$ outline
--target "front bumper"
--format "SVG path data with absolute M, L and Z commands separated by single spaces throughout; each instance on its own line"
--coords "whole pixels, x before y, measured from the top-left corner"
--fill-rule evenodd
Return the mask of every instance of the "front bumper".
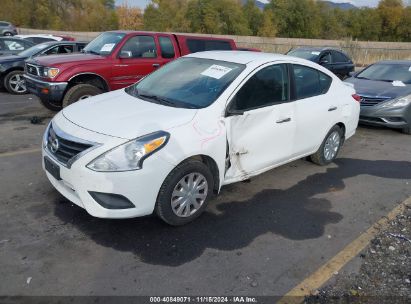
M 360 116 L 360 123 L 369 125 L 390 127 L 389 128 L 401 129 L 411 125 L 411 105 L 407 105 L 409 106 L 398 108 L 384 108 L 380 106 L 365 107 L 361 107 Z
M 29 92 L 37 96 L 44 101 L 57 105 L 61 103 L 68 84 L 67 82 L 49 82 L 37 79 L 25 74 L 24 77 L 25 77 L 26 87 Z
M 86 167 L 87 164 L 103 153 L 129 140 L 127 140 L 108 136 L 92 132 L 77 126 L 65 119 L 62 115 L 58 114 L 52 123 L 57 123 L 59 128 L 72 135 L 82 139 L 100 143 L 103 143 L 96 148 L 85 154 L 77 160 L 68 168 L 57 161 L 47 149 L 43 148 L 43 168 L 46 172 L 48 178 L 53 186 L 64 196 L 75 204 L 83 208 L 92 216 L 103 218 L 129 218 L 147 215 L 151 214 L 154 209 L 160 187 L 167 176 L 174 166 L 158 155 L 159 153 L 154 154 L 145 160 L 141 170 L 122 172 L 96 172 L 91 170 Z M 131 203 L 134 207 L 129 207 L 122 209 L 114 209 L 104 204 L 98 202 L 95 193 L 109 194 L 113 196 L 122 197 Z M 60 174 L 61 180 L 57 180 L 52 174 L 45 170 L 44 157 L 52 159 L 53 163 L 60 167 Z

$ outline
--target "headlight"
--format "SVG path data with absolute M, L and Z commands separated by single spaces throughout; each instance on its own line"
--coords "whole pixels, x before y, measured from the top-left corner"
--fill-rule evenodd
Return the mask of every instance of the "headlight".
M 411 102 L 411 95 L 407 95 L 409 96 L 400 97 L 384 103 L 383 102 L 382 107 L 386 108 L 389 107 L 404 107 L 410 104 Z
M 59 69 L 57 68 L 49 68 L 45 67 L 43 73 L 44 77 L 53 78 L 57 76 L 59 72 Z
M 164 147 L 168 141 L 170 134 L 163 131 L 159 131 L 154 133 L 137 138 L 119 146 L 103 154 L 95 159 L 87 165 L 87 168 L 96 171 L 105 172 L 128 171 L 141 169 L 144 160 L 152 154 Z

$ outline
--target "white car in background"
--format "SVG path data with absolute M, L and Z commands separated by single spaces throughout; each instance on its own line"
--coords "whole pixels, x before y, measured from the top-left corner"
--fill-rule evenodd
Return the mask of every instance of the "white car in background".
M 96 96 L 69 106 L 57 114 L 46 130 L 43 141 L 43 165 L 51 182 L 60 193 L 93 216 L 105 218 L 127 218 L 148 215 L 154 212 L 170 225 L 180 225 L 190 222 L 203 212 L 210 197 L 225 185 L 247 179 L 281 165 L 306 156 L 311 156 L 312 161 L 320 165 L 327 165 L 335 159 L 344 141 L 354 135 L 358 124 L 360 107 L 359 98 L 352 87 L 342 82 L 331 72 L 312 62 L 288 56 L 252 52 L 214 51 L 188 55 L 170 63 L 131 87 Z
M 17 35 L 13 36 L 21 39 L 24 39 L 33 43 L 38 44 L 50 41 L 55 41 L 72 40 L 70 39 L 65 39 L 65 37 L 63 36 L 57 36 L 49 34 L 29 34 L 27 35 Z

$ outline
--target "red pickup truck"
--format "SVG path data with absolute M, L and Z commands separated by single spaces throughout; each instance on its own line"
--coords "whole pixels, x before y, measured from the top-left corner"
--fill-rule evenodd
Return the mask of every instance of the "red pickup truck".
M 137 82 L 149 73 L 172 60 L 190 53 L 211 50 L 230 50 L 237 49 L 235 42 L 231 39 L 225 39 L 210 37 L 189 36 L 163 33 L 124 31 L 112 31 L 103 33 L 88 44 L 81 53 L 77 54 L 39 57 L 26 61 L 25 72 L 25 80 L 28 91 L 38 96 L 45 107 L 52 110 L 57 111 L 66 106 L 79 100 L 105 92 L 122 88 Z

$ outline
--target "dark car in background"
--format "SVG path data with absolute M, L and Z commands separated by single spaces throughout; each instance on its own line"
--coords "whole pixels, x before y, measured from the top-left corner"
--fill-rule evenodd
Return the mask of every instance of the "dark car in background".
M 31 47 L 36 44 L 29 41 L 17 38 L 11 37 L 0 37 L 0 56 L 17 54 Z
M 406 61 L 382 61 L 371 65 L 362 71 L 353 74 L 351 78 L 344 80 L 353 84 L 357 93 L 361 98 L 361 103 L 360 122 L 365 124 L 381 126 L 398 129 L 407 134 L 411 134 L 411 60 Z
M 79 52 L 87 45 L 87 42 L 57 41 L 53 41 L 35 45 L 30 48 L 15 55 L 7 56 L 0 56 L 0 86 L 4 86 L 9 93 L 14 94 L 25 94 L 27 91 L 24 78 L 23 78 L 25 62 L 26 59 L 41 56 L 72 53 Z
M 12 23 L 4 21 L 0 21 L 0 36 L 10 36 L 17 35 L 18 33 L 17 29 Z
M 354 72 L 355 66 L 353 62 L 347 54 L 341 50 L 327 47 L 323 48 L 317 47 L 305 47 L 303 48 L 296 48 L 291 50 L 286 54 L 288 55 L 305 59 L 312 61 L 321 65 L 328 69 L 338 76 L 340 79 L 344 79 L 348 77 L 350 72 Z

